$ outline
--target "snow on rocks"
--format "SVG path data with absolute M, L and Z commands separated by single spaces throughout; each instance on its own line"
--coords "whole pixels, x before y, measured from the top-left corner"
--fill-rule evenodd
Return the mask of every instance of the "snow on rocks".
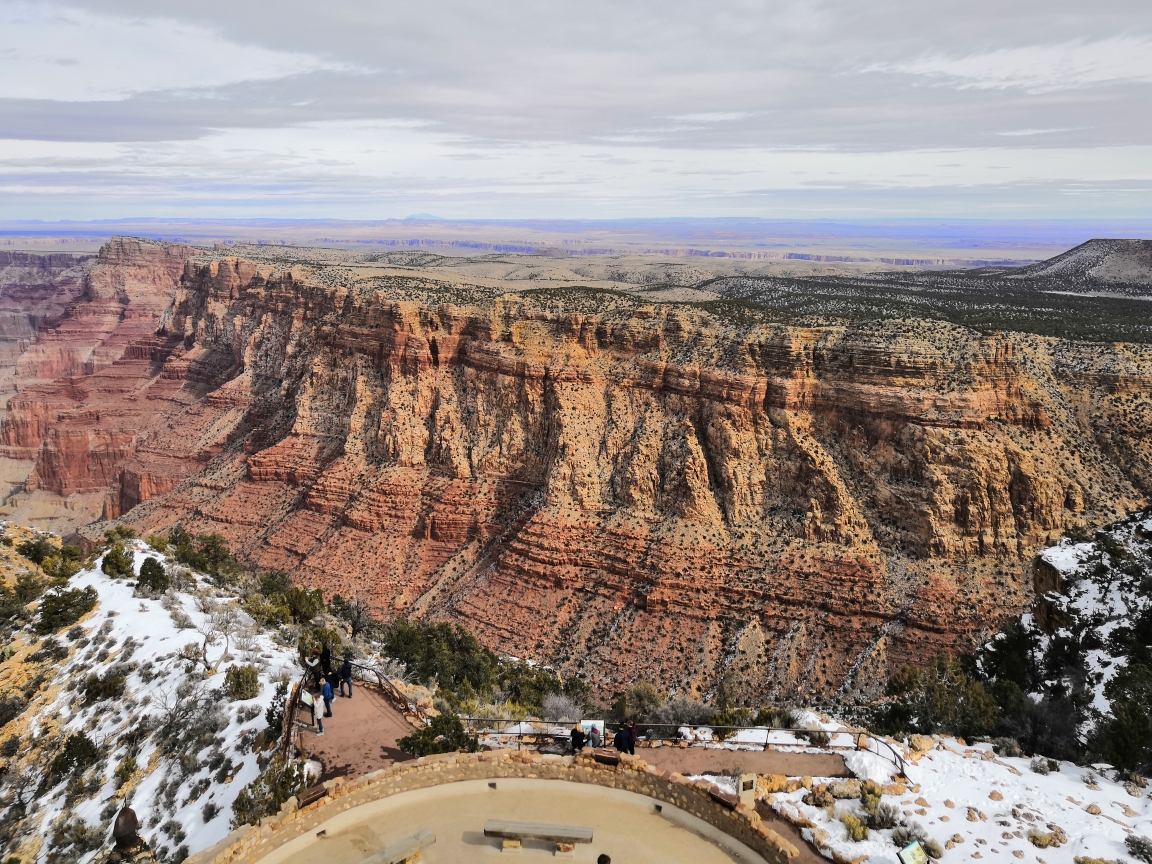
M 265 714 L 277 690 L 275 680 L 296 672 L 295 651 L 277 644 L 244 614 L 233 596 L 192 578 L 188 591 L 170 591 L 164 598 L 140 596 L 129 579 L 115 579 L 101 572 L 101 558 L 69 580 L 71 588 L 95 588 L 99 605 L 68 633 L 54 637 L 72 653 L 56 667 L 53 682 L 29 711 L 28 736 L 52 735 L 62 741 L 70 734 L 84 734 L 100 748 L 100 760 L 90 772 L 79 801 L 67 782 L 57 782 L 30 807 L 25 826 L 31 821 L 42 838 L 51 836 L 61 818 L 107 833 L 114 813 L 127 801 L 135 810 L 152 847 L 170 860 L 211 846 L 229 834 L 232 801 L 261 771 L 253 744 L 266 726 Z M 190 662 L 182 652 L 190 642 L 203 647 L 211 616 L 227 609 L 235 627 L 227 643 L 219 635 L 207 648 L 208 667 L 189 672 Z M 259 692 L 255 698 L 230 702 L 223 691 L 226 671 L 232 664 L 252 664 L 258 668 Z M 123 693 L 110 699 L 85 699 L 85 683 L 93 678 L 123 677 Z M 147 558 L 165 559 L 138 540 L 128 542 L 136 573 Z M 47 861 L 51 844 L 43 842 L 35 861 Z M 203 733 L 197 737 L 181 724 L 203 724 Z M 77 859 L 82 864 L 96 854 L 93 849 Z
M 846 764 L 860 779 L 877 781 L 884 791 L 880 803 L 894 806 L 905 823 L 915 822 L 944 849 L 943 861 L 992 859 L 1006 862 L 1011 857 L 1041 864 L 1072 864 L 1077 857 L 1126 860 L 1124 838 L 1130 833 L 1152 835 L 1152 805 L 1147 797 L 1133 798 L 1123 785 L 1102 774 L 1064 762 L 1048 774 L 1034 773 L 1027 758 L 997 758 L 988 744 L 966 747 L 954 738 L 937 737 L 935 749 L 921 753 L 909 752 L 908 786 L 891 781 L 891 763 L 882 769 L 875 754 L 860 752 L 846 755 Z M 833 799 L 830 807 L 803 788 L 766 796 L 776 812 L 801 827 L 805 839 L 819 847 L 826 857 L 847 861 L 865 856 L 874 864 L 898 864 L 897 848 L 892 839 L 893 829 L 874 829 L 861 841 L 854 843 L 840 817 L 846 813 L 865 820 L 867 816 L 859 799 Z M 813 788 L 843 782 L 830 778 L 811 778 Z

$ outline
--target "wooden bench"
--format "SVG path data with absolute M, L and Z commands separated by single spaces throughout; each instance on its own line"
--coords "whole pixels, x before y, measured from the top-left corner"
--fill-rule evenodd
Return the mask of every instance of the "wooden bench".
M 422 850 L 436 842 L 436 835 L 429 829 L 424 829 L 414 835 L 410 836 L 390 845 L 380 852 L 362 860 L 361 864 L 415 864 L 421 860 Z
M 556 843 L 556 853 L 573 853 L 576 843 L 591 843 L 593 839 L 593 829 L 588 827 L 504 820 L 488 820 L 484 827 L 484 836 L 489 837 L 501 838 L 503 851 L 510 852 L 518 852 L 523 840 L 537 840 Z

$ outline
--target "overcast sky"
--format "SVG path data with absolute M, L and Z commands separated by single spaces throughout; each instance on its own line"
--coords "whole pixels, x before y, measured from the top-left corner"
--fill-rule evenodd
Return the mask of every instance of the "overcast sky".
M 598 2 L 423 0 L 419 3 L 214 0 L 113 0 L 76 3 L 0 0 L 0 219 L 114 218 L 132 216 L 252 216 L 386 218 L 422 213 L 461 218 L 682 216 L 935 217 L 1152 217 L 1152 3 L 1147 0 L 827 0 L 823 2 Z

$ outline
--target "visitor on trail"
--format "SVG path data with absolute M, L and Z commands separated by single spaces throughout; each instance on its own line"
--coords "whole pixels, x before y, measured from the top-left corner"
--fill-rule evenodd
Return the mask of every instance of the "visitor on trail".
M 581 724 L 577 721 L 571 732 L 571 737 L 573 752 L 575 754 L 582 750 L 585 745 L 585 736 Z
M 332 717 L 331 705 L 334 697 L 332 688 L 327 676 L 322 679 L 322 686 L 321 693 L 324 703 L 324 717 Z
M 627 725 L 623 725 L 615 735 L 614 740 L 614 745 L 619 752 L 624 753 L 629 753 L 631 749 L 630 744 L 630 731 Z
M 611 864 L 611 858 L 606 854 L 600 854 L 597 859 L 597 864 Z
M 629 720 L 627 724 L 629 733 L 629 746 L 628 753 L 631 755 L 635 755 L 635 748 L 637 739 L 637 735 L 634 721 Z
M 603 746 L 603 740 L 600 731 L 594 724 L 590 732 L 589 739 L 590 746 L 597 748 Z
M 352 694 L 352 668 L 350 656 L 345 655 L 339 674 L 339 692 L 341 697 L 345 696 L 344 692 L 345 684 L 347 684 L 348 690 L 347 698 L 351 698 Z
M 319 648 L 313 648 L 311 655 L 306 661 L 306 665 L 308 666 L 308 670 L 315 684 L 319 685 L 321 671 L 320 666 L 320 653 Z
M 330 678 L 332 674 L 331 662 L 332 660 L 330 646 L 324 642 L 320 656 L 320 663 L 324 676 Z

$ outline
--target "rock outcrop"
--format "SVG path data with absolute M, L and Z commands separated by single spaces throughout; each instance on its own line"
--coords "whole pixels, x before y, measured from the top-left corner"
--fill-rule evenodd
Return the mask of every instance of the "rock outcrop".
M 122 272 L 124 294 L 142 314 L 102 339 L 104 364 L 21 393 L 4 421 L 3 443 L 36 459 L 29 485 L 104 491 L 104 515 L 152 532 L 180 522 L 190 531 L 220 531 L 248 561 L 335 593 L 363 597 L 383 612 L 461 621 L 495 650 L 548 662 L 607 691 L 642 676 L 683 692 L 707 693 L 724 680 L 729 692 L 755 699 L 873 694 L 889 670 L 940 652 L 962 650 L 1029 600 L 1032 556 L 1070 526 L 1106 521 L 1141 503 L 1152 484 L 1152 447 L 1144 433 L 1152 416 L 1152 349 L 1094 345 L 1012 334 L 982 336 L 941 322 L 905 321 L 813 328 L 740 324 L 686 306 L 645 304 L 633 298 L 565 305 L 528 293 L 498 297 L 479 288 L 342 268 L 144 246 L 101 254 L 102 286 Z M 179 287 L 164 281 L 178 263 Z

